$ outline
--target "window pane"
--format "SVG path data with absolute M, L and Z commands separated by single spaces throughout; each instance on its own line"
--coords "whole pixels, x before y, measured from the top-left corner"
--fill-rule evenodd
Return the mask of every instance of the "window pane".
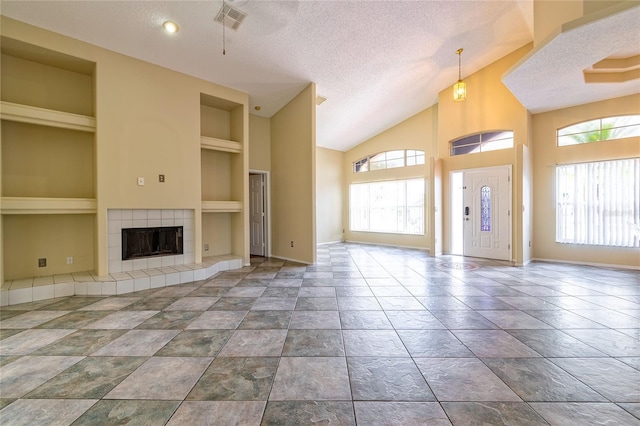
M 471 153 L 480 152 L 480 145 L 478 144 L 476 145 L 470 145 L 458 146 L 456 147 L 452 146 L 452 150 L 451 154 L 452 156 L 459 155 L 467 154 Z
M 370 161 L 373 162 L 382 162 L 386 161 L 386 153 L 384 152 L 382 153 L 376 154 L 370 157 Z
M 631 115 L 627 116 L 609 117 L 580 123 L 558 130 L 557 135 L 557 140 L 558 146 L 563 146 L 595 142 L 609 140 L 640 136 L 640 115 Z
M 604 140 L 617 139 L 637 137 L 640 136 L 640 124 L 630 125 L 631 126 L 620 127 L 613 129 L 608 133 L 604 134 L 605 132 L 603 128 L 602 133 L 603 131 L 602 139 Z
M 513 147 L 513 138 L 509 138 L 507 139 L 497 139 L 485 142 L 483 142 L 481 149 L 482 152 L 511 148 Z
M 416 156 L 416 164 L 425 164 L 425 158 L 424 153 L 421 155 Z
M 582 244 L 627 247 L 640 247 L 640 163 L 640 158 L 632 159 L 565 165 L 556 167 L 556 241 L 562 243 Z
M 405 166 L 404 161 L 404 157 L 397 159 L 388 160 L 386 164 L 387 168 L 396 168 L 403 167 Z
M 388 160 L 399 159 L 403 159 L 405 155 L 404 150 L 397 150 L 395 151 L 390 151 L 386 152 L 386 159 Z
M 470 136 L 469 136 L 456 140 L 452 142 L 452 146 L 455 147 L 464 145 L 468 145 L 479 144 L 480 142 L 480 134 L 475 134 Z
M 474 134 L 451 142 L 451 154 L 452 156 L 503 149 L 512 148 L 513 146 L 513 131 L 504 131 L 497 131 Z
M 385 169 L 386 167 L 386 162 L 384 161 L 375 161 L 377 162 L 372 161 L 370 164 L 370 170 L 378 170 Z
M 354 184 L 350 185 L 350 229 L 356 231 L 395 233 L 424 234 L 424 178 L 416 179 Z
M 602 122 L 603 128 L 607 126 L 612 127 L 620 127 L 629 126 L 640 125 L 640 115 L 630 115 L 626 116 L 622 116 L 602 118 Z
M 354 163 L 354 172 L 363 172 L 368 171 L 368 158 L 365 158 Z
M 480 230 L 484 232 L 491 232 L 491 188 L 488 186 L 483 186 L 481 189 L 481 204 L 480 208 L 481 214 L 481 223 Z
M 594 131 L 599 130 L 600 126 L 600 119 L 596 120 L 593 120 L 580 123 L 570 126 L 558 130 L 558 136 L 562 136 L 572 134 L 576 134 Z

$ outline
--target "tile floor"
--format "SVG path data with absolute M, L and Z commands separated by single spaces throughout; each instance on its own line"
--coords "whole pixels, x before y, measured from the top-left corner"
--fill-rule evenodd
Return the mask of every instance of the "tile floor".
M 116 424 L 161 425 L 445 425 L 486 424 L 545 425 L 640 425 L 640 272 L 542 262 L 518 269 L 496 262 L 448 257 L 433 258 L 420 251 L 351 244 L 335 244 L 318 248 L 318 264 L 309 266 L 256 257 L 251 267 L 221 273 L 209 280 L 111 297 L 70 297 L 5 307 L 0 310 L 0 423 L 8 425 L 103 425 Z

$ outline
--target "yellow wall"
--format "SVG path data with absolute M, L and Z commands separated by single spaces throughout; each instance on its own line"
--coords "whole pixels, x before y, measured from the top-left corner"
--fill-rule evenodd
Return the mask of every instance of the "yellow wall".
M 583 0 L 534 0 L 533 4 L 534 8 L 534 46 L 537 47 L 544 44 L 551 38 L 559 34 L 561 29 L 562 24 L 579 18 L 583 16 Z
M 249 170 L 269 171 L 271 167 L 270 126 L 271 128 L 270 119 L 254 115 L 249 115 Z
M 94 153 L 93 134 L 89 133 L 8 121 L 2 121 L 3 154 L 2 171 L 4 175 L 2 193 L 5 197 L 25 197 L 94 198 L 95 187 L 93 169 Z M 57 154 L 64 150 L 65 155 Z
M 4 264 L 5 280 L 61 274 L 76 271 L 93 270 L 94 254 L 94 215 L 4 215 L 3 220 L 3 237 L 9 242 L 4 251 Z M 42 268 L 38 267 L 38 258 L 47 258 L 47 267 Z M 66 265 L 66 256 L 74 256 L 73 265 Z
M 467 85 L 467 99 L 463 102 L 453 102 L 451 86 L 440 92 L 438 110 L 438 154 L 443 160 L 443 232 L 444 238 L 443 251 L 448 254 L 451 248 L 450 171 L 506 165 L 512 165 L 512 257 L 518 264 L 523 262 L 523 252 L 515 248 L 522 245 L 522 209 L 521 202 L 515 190 L 521 187 L 522 164 L 516 161 L 516 150 L 518 145 L 529 145 L 529 115 L 527 111 L 504 85 L 501 80 L 502 75 L 531 49 L 530 44 L 517 50 L 464 79 Z M 512 130 L 514 134 L 514 148 L 488 152 L 454 156 L 449 156 L 450 141 L 472 134 L 495 130 Z
M 343 225 L 345 229 L 344 240 L 351 241 L 422 248 L 426 249 L 430 246 L 429 239 L 429 213 L 431 209 L 429 205 L 429 194 L 427 193 L 425 199 L 425 235 L 386 234 L 382 233 L 357 232 L 349 230 L 349 187 L 351 183 L 423 177 L 426 179 L 425 186 L 429 188 L 429 158 L 434 155 L 435 142 L 434 138 L 437 125 L 437 107 L 432 107 L 415 115 L 395 126 L 353 148 L 345 153 L 343 168 L 345 180 Z M 353 163 L 366 156 L 395 149 L 415 149 L 425 151 L 425 164 L 416 166 L 373 171 L 358 173 L 353 173 Z
M 271 118 L 271 174 L 272 178 L 271 207 L 272 231 L 272 256 L 308 263 L 315 263 L 316 251 L 315 206 L 315 106 L 315 84 L 312 83 Z M 294 247 L 290 247 L 292 240 Z
M 316 219 L 317 244 L 342 241 L 343 236 L 342 232 L 344 227 L 342 222 L 343 210 L 344 210 L 343 203 L 344 175 L 342 166 L 343 162 L 344 152 L 318 147 L 316 150 L 316 202 L 317 206 Z
M 243 93 L 144 62 L 57 34 L 2 17 L 2 35 L 96 63 L 95 74 L 95 115 L 98 123 L 95 138 L 95 171 L 97 205 L 95 250 L 96 261 L 93 267 L 99 274 L 107 274 L 107 209 L 117 208 L 174 209 L 195 209 L 196 262 L 202 257 L 201 219 L 200 122 L 200 92 L 228 100 L 244 107 L 240 109 L 240 141 L 246 144 L 248 136 L 248 95 Z M 16 243 L 6 234 L 7 226 L 5 222 L 5 253 Z M 241 187 L 247 186 L 248 174 L 236 184 Z M 145 177 L 145 186 L 137 186 L 137 177 Z M 56 242 L 46 241 L 46 249 L 55 248 Z M 158 182 L 158 174 L 165 174 L 165 183 Z M 242 250 L 248 262 L 248 243 Z M 236 215 L 243 220 L 245 213 Z M 244 161 L 248 167 L 248 153 Z
M 640 138 L 636 137 L 620 140 L 599 142 L 589 144 L 558 147 L 556 143 L 556 129 L 580 122 L 592 119 L 616 115 L 640 114 L 640 95 L 632 95 L 624 97 L 533 115 L 533 175 L 534 179 L 533 254 L 534 258 L 549 259 L 606 264 L 640 266 L 640 254 L 638 249 L 559 244 L 555 242 L 555 203 L 554 199 L 555 177 L 555 165 L 561 164 L 636 157 L 640 156 Z

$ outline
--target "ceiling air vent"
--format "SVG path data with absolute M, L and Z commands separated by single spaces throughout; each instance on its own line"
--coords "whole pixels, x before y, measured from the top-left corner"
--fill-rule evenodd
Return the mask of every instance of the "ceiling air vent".
M 243 21 L 247 14 L 227 4 L 223 4 L 222 8 L 220 10 L 214 20 L 214 21 L 225 25 L 225 26 L 234 30 L 237 30 Z

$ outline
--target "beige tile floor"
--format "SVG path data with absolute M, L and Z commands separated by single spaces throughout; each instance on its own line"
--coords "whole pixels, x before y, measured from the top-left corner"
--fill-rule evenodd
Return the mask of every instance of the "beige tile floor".
M 640 425 L 640 275 L 639 271 L 536 262 L 520 269 L 492 261 L 446 257 L 431 258 L 420 251 L 351 244 L 335 244 L 318 248 L 318 263 L 311 266 L 255 257 L 251 267 L 221 273 L 208 280 L 111 297 L 72 297 L 4 307 L 0 311 L 0 423 L 4 425 L 107 425 L 111 424 L 168 425 L 442 425 L 455 424 L 576 425 L 599 424 Z

